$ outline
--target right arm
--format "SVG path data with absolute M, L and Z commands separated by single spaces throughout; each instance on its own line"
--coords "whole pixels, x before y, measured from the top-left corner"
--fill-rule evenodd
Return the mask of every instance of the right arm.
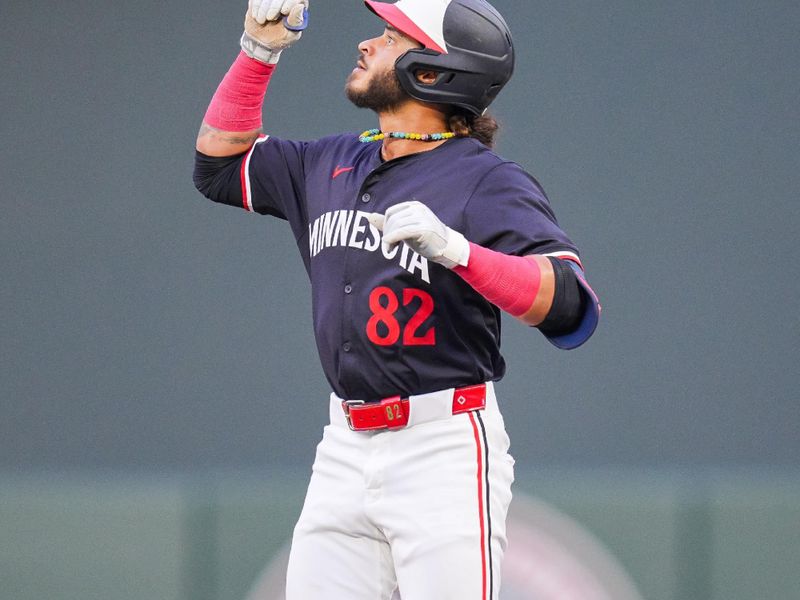
M 239 155 L 249 150 L 262 131 L 261 126 L 262 106 L 268 83 L 282 50 L 290 46 L 299 39 L 307 23 L 307 10 L 308 0 L 250 0 L 245 20 L 245 31 L 241 40 L 242 51 L 234 62 L 217 89 L 210 103 L 197 137 L 196 150 L 206 156 L 223 157 Z

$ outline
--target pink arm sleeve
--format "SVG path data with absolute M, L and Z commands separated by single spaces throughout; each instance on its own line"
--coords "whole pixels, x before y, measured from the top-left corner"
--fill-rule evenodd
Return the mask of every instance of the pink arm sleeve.
M 519 317 L 525 314 L 532 306 L 540 289 L 541 271 L 537 263 L 522 257 L 508 255 L 491 250 L 470 242 L 470 253 L 467 267 L 456 266 L 453 270 L 489 301 L 513 316 Z
M 210 126 L 223 131 L 246 132 L 260 129 L 262 122 L 262 106 L 269 81 L 276 65 L 268 65 L 247 56 L 241 51 L 218 87 L 208 107 L 204 120 Z

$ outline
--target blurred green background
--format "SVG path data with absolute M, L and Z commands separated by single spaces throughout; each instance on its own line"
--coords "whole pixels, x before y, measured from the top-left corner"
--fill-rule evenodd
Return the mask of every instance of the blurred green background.
M 315 357 L 307 279 L 286 223 L 214 205 L 195 192 L 191 180 L 194 138 L 209 98 L 237 52 L 245 1 L 34 2 L 0 2 L 0 201 L 0 311 L 0 598 L 242 599 L 255 576 L 292 530 L 327 409 L 328 388 Z M 543 498 L 587 527 L 621 560 L 647 599 L 800 599 L 800 401 L 796 381 L 800 356 L 800 314 L 797 310 L 800 219 L 800 5 L 796 2 L 620 2 L 496 0 L 515 36 L 518 60 L 514 78 L 492 108 L 503 126 L 497 151 L 527 168 L 544 186 L 561 223 L 577 243 L 605 312 L 592 342 L 570 354 L 556 351 L 536 332 L 507 320 L 502 343 L 510 371 L 497 388 L 518 466 L 517 489 Z M 295 140 L 373 127 L 374 117 L 349 105 L 341 92 L 359 41 L 382 29 L 359 0 L 312 2 L 311 26 L 297 47 L 284 53 L 267 95 L 265 130 Z
M 269 472 L 232 472 L 196 477 L 130 477 L 87 475 L 13 478 L 5 480 L 0 491 L 0 595 L 3 600 L 37 600 L 41 598 L 135 600 L 243 600 L 263 569 L 288 542 L 304 496 L 305 479 L 296 472 L 276 470 Z M 797 473 L 710 472 L 701 477 L 667 473 L 572 469 L 527 472 L 518 477 L 514 493 L 534 495 L 580 523 L 612 553 L 630 576 L 645 600 L 750 600 L 757 598 L 788 600 L 800 598 L 800 480 Z

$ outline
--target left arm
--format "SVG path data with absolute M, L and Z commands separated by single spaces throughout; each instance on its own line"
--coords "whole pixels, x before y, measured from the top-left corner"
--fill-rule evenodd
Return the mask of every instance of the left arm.
M 443 224 L 428 207 L 416 200 L 396 205 L 387 210 L 385 215 L 373 214 L 369 220 L 383 232 L 383 244 L 391 246 L 404 242 L 421 255 L 454 271 L 489 301 L 528 325 L 539 327 L 556 346 L 573 349 L 588 339 L 596 326 L 599 307 L 594 294 L 582 278 L 582 271 L 558 259 L 542 255 L 514 256 L 494 251 L 466 240 L 464 236 Z
M 539 326 L 545 319 L 548 315 L 553 304 L 555 285 L 555 277 L 551 260 L 546 257 L 539 255 L 530 255 L 523 258 L 534 263 L 539 270 L 540 276 L 540 282 L 539 289 L 529 309 L 522 315 L 517 318 L 527 324 L 533 326 Z
M 488 249 L 473 243 L 467 243 L 468 250 L 466 264 L 454 265 L 453 270 L 492 303 L 528 325 L 537 326 L 544 321 L 551 309 L 554 297 L 555 279 L 553 266 L 547 257 L 539 255 L 531 255 L 523 257 L 508 255 Z M 455 237 L 461 234 L 450 230 Z

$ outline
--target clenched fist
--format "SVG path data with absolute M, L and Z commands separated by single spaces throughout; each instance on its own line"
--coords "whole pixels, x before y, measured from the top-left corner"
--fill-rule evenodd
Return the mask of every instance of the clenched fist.
M 241 39 L 241 47 L 247 55 L 267 64 L 273 64 L 278 61 L 281 51 L 293 45 L 302 35 L 302 31 L 307 26 L 308 18 L 308 0 L 250 0 L 244 23 L 244 33 Z

